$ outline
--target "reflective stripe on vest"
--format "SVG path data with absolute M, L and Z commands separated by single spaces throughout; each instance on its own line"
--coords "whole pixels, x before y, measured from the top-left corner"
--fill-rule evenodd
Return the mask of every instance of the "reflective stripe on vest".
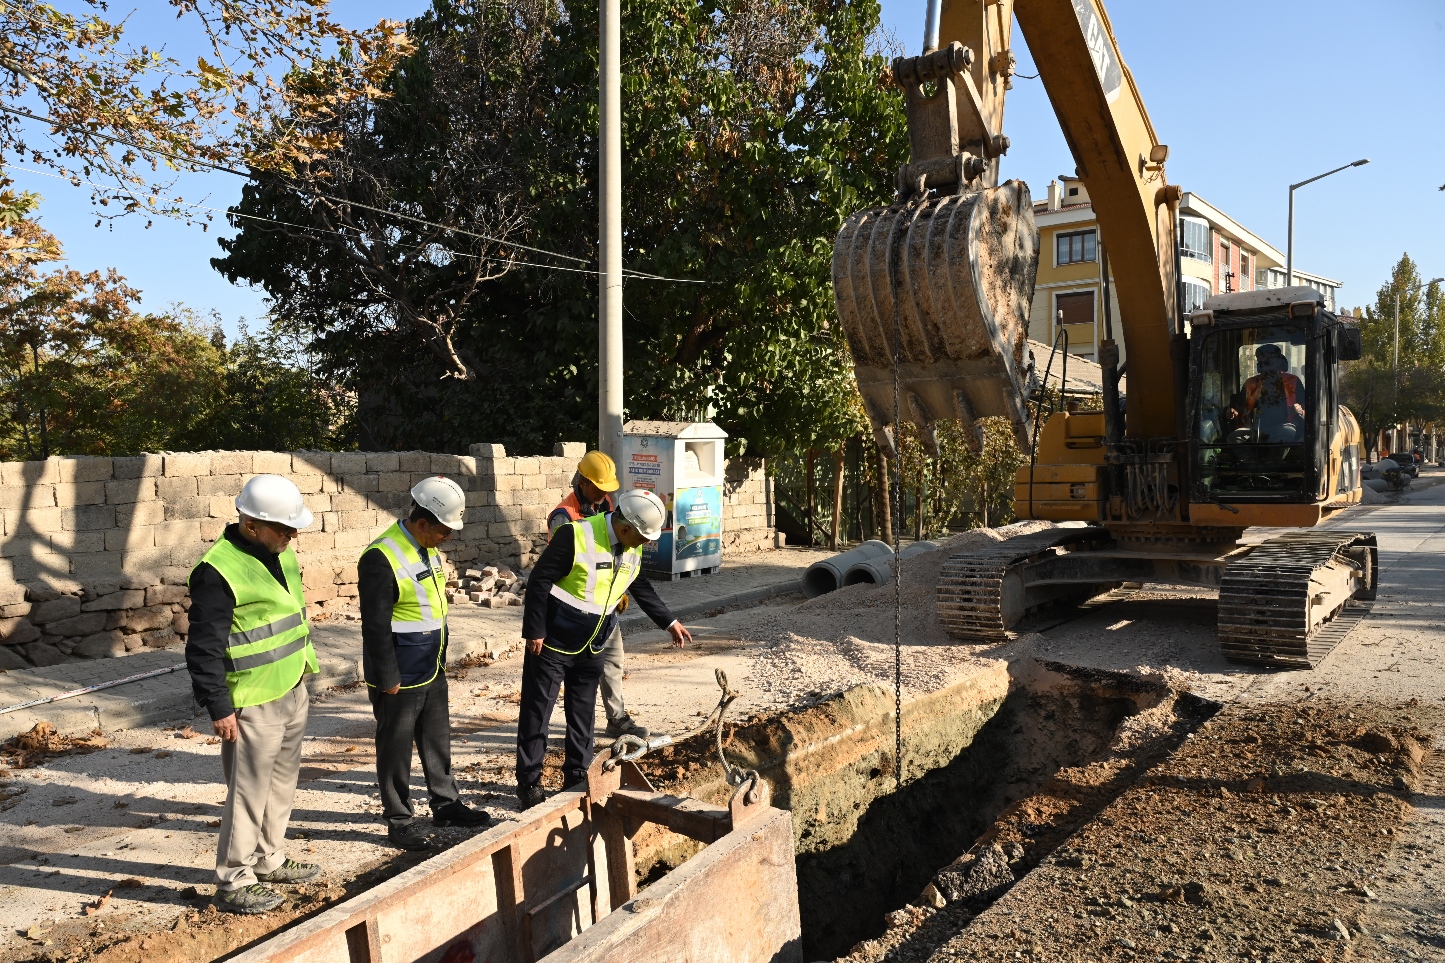
M 236 600 L 223 661 L 233 705 L 237 708 L 267 703 L 290 691 L 306 671 L 318 672 L 317 659 L 310 640 L 301 575 L 295 551 L 289 546 L 278 558 L 287 584 L 283 587 L 260 560 L 239 548 L 223 535 L 200 559 L 214 568 L 226 582 Z
M 368 546 L 367 551 L 378 548 L 391 564 L 398 587 L 398 597 L 392 612 L 391 628 L 394 644 L 412 646 L 436 646 L 437 654 L 427 679 L 401 687 L 414 688 L 429 684 L 440 670 L 448 606 L 444 589 L 445 578 L 440 556 L 432 552 L 433 565 L 422 557 L 420 545 L 398 521 Z
M 642 546 L 622 550 L 621 555 L 614 555 L 608 531 L 608 515 L 602 514 L 569 523 L 574 539 L 574 565 L 565 577 L 554 583 L 550 594 L 560 602 L 598 619 L 592 633 L 582 647 L 570 652 L 551 646 L 546 646 L 564 654 L 578 654 L 596 641 L 608 615 L 613 611 L 641 570 Z

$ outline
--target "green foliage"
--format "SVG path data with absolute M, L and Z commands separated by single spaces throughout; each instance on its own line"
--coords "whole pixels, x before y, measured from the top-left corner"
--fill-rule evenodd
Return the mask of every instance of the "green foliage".
M 880 22 L 877 2 L 792 4 L 776 0 L 711 0 L 693 5 L 641 0 L 624 6 L 623 123 L 624 262 L 630 270 L 699 284 L 628 277 L 625 290 L 626 398 L 629 418 L 711 417 L 731 433 L 733 450 L 759 454 L 833 447 L 862 428 L 846 347 L 832 319 L 831 248 L 837 229 L 851 211 L 889 200 L 891 174 L 907 153 L 901 95 L 885 80 L 887 61 L 872 45 Z M 362 426 L 377 445 L 460 451 L 474 441 L 501 441 L 520 450 L 542 450 L 556 440 L 596 436 L 597 278 L 574 265 L 503 244 L 491 255 L 510 269 L 469 292 L 445 335 L 461 370 L 475 380 L 440 379 L 435 339 L 409 320 L 399 292 L 362 302 L 367 276 L 344 266 L 356 248 L 335 235 L 287 233 L 267 224 L 237 219 L 240 234 L 215 263 L 229 278 L 264 284 L 278 314 L 303 335 L 321 366 L 360 394 Z M 438 168 L 468 162 L 451 125 L 477 86 L 490 90 L 524 82 L 545 93 L 527 100 L 525 113 L 498 118 L 507 138 L 507 168 L 467 184 L 415 177 L 412 192 L 390 199 L 393 212 L 407 206 L 445 224 L 463 208 L 456 195 L 521 182 L 526 244 L 597 263 L 597 8 L 595 0 L 541 9 L 526 0 L 481 5 L 437 1 L 432 11 L 408 25 L 417 53 L 399 71 L 363 128 L 346 129 L 396 179 L 409 163 L 406 144 L 427 143 Z M 315 225 L 313 206 L 290 183 L 263 175 L 248 189 L 238 214 Z M 466 40 L 483 75 L 422 68 Z M 375 171 L 363 164 L 339 170 L 328 192 L 345 191 Z M 517 47 L 512 30 L 516 21 L 536 22 L 537 49 Z M 396 253 L 418 228 L 391 217 Z M 305 284 L 325 293 L 305 300 L 291 295 Z M 455 230 L 445 244 L 452 251 L 469 242 Z

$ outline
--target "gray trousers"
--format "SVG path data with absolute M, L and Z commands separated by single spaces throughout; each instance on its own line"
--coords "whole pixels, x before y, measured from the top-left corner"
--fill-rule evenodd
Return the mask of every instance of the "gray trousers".
M 626 713 L 622 690 L 624 670 L 623 660 L 624 654 L 622 633 L 619 626 L 615 626 L 608 639 L 603 653 L 604 665 L 599 689 L 608 723 L 617 723 L 625 719 Z
M 310 699 L 304 680 L 273 702 L 237 709 L 238 741 L 222 742 L 221 757 L 227 791 L 218 840 L 216 870 L 219 891 L 238 890 L 257 882 L 256 876 L 277 870 L 285 862 L 284 843 L 296 790 Z

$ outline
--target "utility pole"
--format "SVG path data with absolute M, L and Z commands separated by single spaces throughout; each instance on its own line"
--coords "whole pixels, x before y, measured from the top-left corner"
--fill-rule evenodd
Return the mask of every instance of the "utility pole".
M 600 64 L 599 262 L 599 449 L 619 462 L 622 454 L 623 409 L 623 350 L 622 319 L 623 303 L 621 203 L 620 0 L 600 0 Z

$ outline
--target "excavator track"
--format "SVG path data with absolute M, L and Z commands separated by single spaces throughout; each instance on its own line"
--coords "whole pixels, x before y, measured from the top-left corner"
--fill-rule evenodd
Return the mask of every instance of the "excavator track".
M 1027 614 L 1021 590 L 1012 590 L 1007 577 L 1012 569 L 1059 547 L 1098 536 L 1098 530 L 1078 529 L 1051 529 L 1046 531 L 1017 536 L 1003 540 L 991 547 L 952 556 L 942 567 L 936 595 L 938 618 L 950 635 L 971 641 L 993 643 L 1007 641 L 1009 629 Z
M 1378 576 L 1378 556 L 1374 534 L 1306 531 L 1284 534 L 1260 544 L 1245 557 L 1229 564 L 1221 583 L 1219 598 L 1219 636 L 1222 655 L 1231 661 L 1287 668 L 1313 668 L 1319 664 L 1371 608 Z

